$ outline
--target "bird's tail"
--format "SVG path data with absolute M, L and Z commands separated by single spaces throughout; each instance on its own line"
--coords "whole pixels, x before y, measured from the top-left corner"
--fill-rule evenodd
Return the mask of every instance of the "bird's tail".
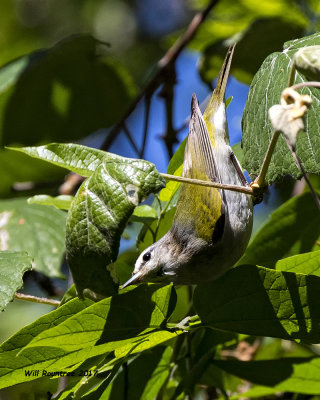
M 225 106 L 224 102 L 225 98 L 225 92 L 230 70 L 233 55 L 235 46 L 235 44 L 229 48 L 225 58 L 219 74 L 217 83 L 203 116 L 213 145 L 214 146 L 215 139 L 218 137 L 222 137 L 228 142 L 228 133 L 226 121 Z

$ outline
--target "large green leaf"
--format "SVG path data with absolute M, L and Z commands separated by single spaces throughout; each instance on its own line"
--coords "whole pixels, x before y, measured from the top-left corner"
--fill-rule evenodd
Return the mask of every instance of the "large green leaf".
M 263 360 L 247 362 L 236 360 L 215 360 L 214 364 L 220 368 L 228 372 L 251 382 L 271 388 L 275 392 L 289 392 L 309 394 L 319 394 L 320 390 L 319 372 L 320 364 L 320 357 L 297 358 L 289 357 L 275 360 Z M 254 388 L 252 392 L 242 393 L 241 397 L 250 398 L 254 392 Z M 260 387 L 260 396 L 273 393 L 270 391 L 263 394 Z
M 1 250 L 26 251 L 33 259 L 33 268 L 51 277 L 63 277 L 60 271 L 61 262 L 65 246 L 64 242 L 66 214 L 59 210 L 49 207 L 45 207 L 38 205 L 28 205 L 27 200 L 23 198 L 18 199 L 4 200 L 0 200 L 0 242 Z
M 196 289 L 194 295 L 194 304 L 203 323 L 214 328 L 253 335 L 276 337 L 285 339 L 298 340 L 309 343 L 320 343 L 320 333 L 319 329 L 320 317 L 320 300 L 319 296 L 320 284 L 320 278 L 312 275 L 306 275 L 277 271 L 255 266 L 245 265 L 232 269 L 218 280 L 206 285 L 199 285 Z
M 75 314 L 79 312 L 93 303 L 91 300 L 80 301 L 79 299 L 74 299 L 63 306 L 41 317 L 30 325 L 24 327 L 0 346 L 0 388 L 10 386 L 15 384 L 37 378 L 34 374 L 28 377 L 24 372 L 29 369 L 32 370 L 42 368 L 52 367 L 53 362 L 59 362 L 60 357 L 62 358 L 64 353 L 54 348 L 37 351 L 33 349 L 28 349 L 24 350 L 23 354 L 19 354 L 21 349 L 25 347 L 30 341 L 43 331 L 51 328 L 61 323 Z M 67 365 L 72 365 L 72 361 L 67 361 Z M 62 366 L 64 361 L 61 359 Z
M 123 370 L 117 376 L 111 385 L 107 388 L 103 394 L 103 399 L 108 400 L 116 400 L 125 398 L 125 390 L 129 391 L 131 400 L 152 400 L 156 398 L 158 393 L 168 376 L 170 371 L 170 359 L 172 351 L 170 347 L 165 348 L 161 347 L 158 347 L 147 353 L 143 353 L 135 360 L 127 365 L 127 378 Z M 98 398 L 93 396 L 94 397 L 88 397 L 88 400 Z M 91 393 L 96 396 L 97 396 L 97 393 Z
M 35 52 L 0 68 L 0 95 L 2 128 L 0 133 L 2 145 L 15 142 L 27 144 L 34 144 L 40 141 L 45 141 L 75 139 L 85 136 L 99 129 L 111 126 L 119 119 L 130 104 L 136 93 L 136 88 L 131 77 L 124 67 L 110 56 L 101 56 L 106 53 L 107 46 L 88 35 L 81 35 L 68 38 L 49 49 Z
M 52 206 L 58 209 L 68 210 L 70 207 L 71 203 L 73 199 L 73 196 L 69 195 L 61 195 L 53 197 L 54 196 L 44 195 L 35 195 L 27 200 L 28 204 L 36 204 L 43 205 Z
M 105 159 L 116 160 L 124 159 L 122 157 L 96 149 L 77 144 L 70 143 L 66 144 L 52 143 L 47 145 L 30 147 L 14 148 L 9 149 L 24 153 L 32 157 L 43 160 L 58 166 L 62 167 L 86 177 L 90 176 Z
M 83 184 L 79 189 L 73 201 L 68 214 L 66 235 L 67 259 L 80 297 L 84 290 L 88 289 L 102 296 L 107 296 L 116 292 L 117 286 L 106 267 L 117 258 L 122 233 L 128 220 L 136 206 L 151 193 L 159 191 L 166 184 L 152 163 L 142 160 L 119 158 L 115 158 L 111 160 L 107 158 Z
M 2 251 L 0 254 L 0 311 L 2 311 L 13 298 L 16 291 L 22 287 L 23 283 L 22 279 L 24 272 L 32 268 L 31 260 L 32 261 L 31 257 L 26 253 L 20 252 Z
M 261 166 L 273 131 L 268 115 L 269 108 L 275 104 L 280 104 L 280 94 L 288 85 L 291 62 L 296 51 L 302 47 L 320 44 L 320 32 L 310 36 L 285 43 L 283 51 L 274 53 L 267 57 L 252 82 L 243 116 L 243 136 L 242 140 L 244 152 L 244 166 L 252 178 L 258 175 Z M 297 154 L 304 166 L 306 172 L 320 174 L 320 144 L 318 110 L 320 99 L 319 89 L 307 88 L 300 93 L 310 94 L 314 102 L 306 115 L 305 133 L 300 133 L 297 144 Z M 280 137 L 271 161 L 266 178 L 269 184 L 281 179 L 288 173 L 297 179 L 301 174 L 285 143 L 284 139 Z M 301 82 L 306 79 L 300 74 L 296 73 L 295 83 Z
M 110 352 L 116 348 L 124 346 L 132 342 L 132 338 L 137 341 L 139 336 L 160 328 L 165 322 L 171 313 L 175 304 L 176 298 L 174 290 L 171 285 L 163 287 L 152 285 L 141 285 L 133 289 L 121 292 L 121 294 L 112 296 L 92 305 L 80 312 L 72 316 L 67 320 L 57 326 L 42 332 L 30 342 L 27 348 L 43 346 L 52 347 L 57 347 L 66 351 L 75 351 L 96 345 L 107 343 Z
M 320 234 L 320 214 L 310 193 L 306 193 L 300 196 L 296 197 L 289 200 L 272 213 L 269 219 L 252 240 L 244 255 L 237 264 L 256 264 L 265 266 L 270 268 L 274 266 L 279 259 L 297 254 L 311 251 L 317 240 Z
M 279 260 L 276 264 L 275 268 L 278 270 L 298 273 L 315 275 L 320 277 L 320 251 L 311 252 L 300 254 Z
M 54 189 L 58 187 L 59 182 L 63 182 L 64 177 L 67 173 L 67 171 L 45 162 L 28 157 L 24 154 L 10 151 L 6 149 L 0 149 L 0 168 L 1 172 L 0 191 L 0 197 L 13 197 L 12 189 L 15 184 L 23 182 L 31 183 L 31 189 L 32 187 L 32 183 L 49 183 L 51 188 Z M 20 186 L 20 194 L 21 192 L 21 184 Z
M 117 296 L 95 303 L 87 299 L 83 302 L 77 299 L 71 300 L 56 310 L 42 317 L 29 326 L 24 328 L 6 342 L 0 348 L 0 388 L 41 377 L 43 370 L 52 371 L 63 370 L 69 372 L 89 358 L 115 351 L 114 364 L 120 358 L 152 348 L 181 334 L 182 330 L 171 332 L 165 329 L 165 323 L 175 305 L 175 293 L 170 285 L 160 288 L 156 285 L 142 285 L 136 288 L 128 290 Z M 35 374 L 26 375 L 25 370 L 31 371 L 38 370 L 42 371 L 39 375 Z

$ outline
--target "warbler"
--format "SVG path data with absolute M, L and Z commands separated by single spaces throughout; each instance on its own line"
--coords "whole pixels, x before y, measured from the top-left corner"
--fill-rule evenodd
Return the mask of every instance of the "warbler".
M 140 254 L 136 262 L 132 277 L 121 288 L 134 284 L 149 282 L 184 284 L 196 284 L 216 279 L 232 267 L 245 251 L 251 234 L 252 226 L 252 200 L 250 195 L 232 191 L 182 183 L 173 223 L 167 234 Z M 185 149 L 182 176 L 190 178 L 243 186 L 247 183 L 240 166 L 229 144 L 229 137 L 226 117 L 225 92 L 234 50 L 234 46 L 229 49 L 220 72 L 216 87 L 202 117 L 195 94 L 192 99 L 189 133 Z

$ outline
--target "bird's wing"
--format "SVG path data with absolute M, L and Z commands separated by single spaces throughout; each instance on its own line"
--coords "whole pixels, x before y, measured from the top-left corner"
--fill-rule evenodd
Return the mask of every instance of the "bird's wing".
M 177 205 L 177 209 L 174 222 L 178 226 L 183 227 L 186 232 L 191 234 L 195 232 L 196 236 L 203 239 L 207 242 L 217 241 L 222 236 L 224 225 L 224 206 L 222 193 L 219 189 L 189 184 L 182 184 L 181 190 Z M 189 134 L 184 154 L 183 173 L 184 177 L 209 181 L 220 182 L 219 173 L 215 160 L 214 152 L 205 123 L 203 118 L 195 95 L 193 95 L 192 101 Z

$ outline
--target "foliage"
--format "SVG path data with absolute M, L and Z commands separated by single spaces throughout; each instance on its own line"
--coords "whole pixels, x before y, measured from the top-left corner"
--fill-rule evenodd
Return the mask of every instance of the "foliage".
M 74 283 L 65 291 L 58 307 L 21 329 L 0 345 L 0 389 L 30 387 L 33 381 L 38 384 L 67 376 L 55 399 L 117 399 L 252 398 L 317 398 L 320 394 L 319 366 L 320 318 L 320 215 L 315 200 L 316 194 L 306 189 L 293 197 L 284 192 L 285 183 L 281 182 L 276 190 L 282 201 L 257 232 L 237 265 L 215 281 L 193 287 L 149 284 L 119 288 L 131 275 L 136 258 L 141 251 L 163 236 L 171 228 L 181 183 L 171 181 L 166 183 L 154 164 L 143 159 L 147 138 L 151 99 L 159 87 L 166 106 L 167 128 L 165 143 L 176 143 L 177 133 L 172 124 L 175 76 L 175 58 L 166 70 L 160 63 L 137 99 L 137 86 L 130 71 L 112 53 L 107 44 L 91 35 L 72 35 L 54 45 L 11 60 L 0 68 L 0 93 L 1 143 L 9 147 L 0 151 L 0 160 L 4 175 L 0 188 L 0 309 L 5 309 L 21 287 L 23 274 L 32 269 L 45 280 L 64 277 L 63 254 L 65 253 Z M 280 102 L 281 91 L 287 86 L 295 53 L 302 47 L 319 44 L 319 33 L 298 39 L 308 25 L 308 17 L 314 22 L 315 3 L 284 0 L 277 3 L 267 0 L 261 2 L 221 0 L 188 45 L 200 52 L 199 74 L 206 83 L 213 81 L 228 46 L 235 41 L 239 42 L 233 66 L 234 76 L 251 85 L 243 117 L 243 162 L 252 180 L 258 174 L 272 133 L 267 109 Z M 298 135 L 297 152 L 306 172 L 315 174 L 312 180 L 318 186 L 319 164 L 319 89 L 302 89 L 312 96 L 313 104 L 307 115 L 305 132 Z M 295 180 L 301 175 L 281 136 L 266 177 L 269 185 L 290 175 Z M 127 128 L 128 118 L 144 93 L 146 101 L 142 150 L 135 143 L 137 136 Z M 121 134 L 123 130 L 139 158 L 123 157 L 106 150 Z M 169 162 L 167 174 L 181 175 L 186 140 L 183 140 Z M 80 144 L 63 142 L 78 140 L 102 129 L 104 142 L 98 149 Z M 72 193 L 60 195 L 56 189 L 67 170 L 71 172 L 64 187 L 74 181 Z M 22 183 L 31 187 L 23 198 L 10 192 L 12 184 L 21 189 Z M 295 83 L 308 80 L 301 72 L 295 72 Z M 194 7 L 205 7 L 208 1 L 192 1 Z M 238 142 L 233 148 L 238 158 L 242 153 Z M 123 246 L 124 238 L 130 238 L 130 246 Z M 37 185 L 45 182 L 48 190 Z M 154 200 L 143 203 L 152 194 Z

